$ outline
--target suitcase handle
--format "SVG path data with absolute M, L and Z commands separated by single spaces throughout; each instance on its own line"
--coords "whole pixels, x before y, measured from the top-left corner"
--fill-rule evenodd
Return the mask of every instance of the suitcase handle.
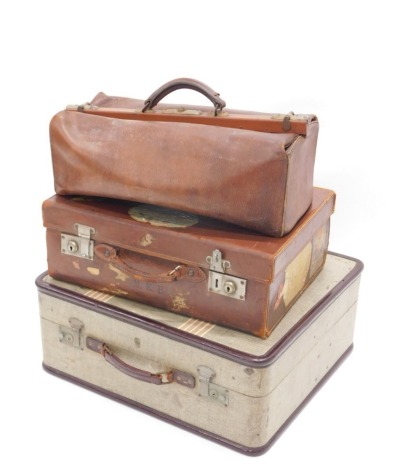
M 201 282 L 207 279 L 203 270 L 199 268 L 185 265 L 179 265 L 170 271 L 168 272 L 156 274 L 142 272 L 130 266 L 124 261 L 119 253 L 118 249 L 106 244 L 100 244 L 94 247 L 94 252 L 97 257 L 102 260 L 112 264 L 123 273 L 133 277 L 135 279 L 152 283 L 167 283 L 179 280 L 187 280 L 191 282 Z
M 105 343 L 97 339 L 90 337 L 86 337 L 86 344 L 87 348 L 102 355 L 106 361 L 118 370 L 127 375 L 133 378 L 146 382 L 158 385 L 162 385 L 175 382 L 193 389 L 195 385 L 195 377 L 188 373 L 176 370 L 172 370 L 164 373 L 159 373 L 155 374 L 150 372 L 139 369 L 126 363 L 113 353 Z
M 143 112 L 150 110 L 155 106 L 166 96 L 172 92 L 181 89 L 191 89 L 200 93 L 207 97 L 213 104 L 215 109 L 214 115 L 216 116 L 226 106 L 226 102 L 220 98 L 220 95 L 204 83 L 190 78 L 180 78 L 167 82 L 151 94 L 144 103 Z

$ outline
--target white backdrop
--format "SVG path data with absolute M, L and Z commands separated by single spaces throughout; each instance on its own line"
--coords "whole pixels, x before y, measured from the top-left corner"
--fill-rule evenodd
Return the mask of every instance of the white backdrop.
M 32 2 L 15 0 L 0 6 L 1 82 L 1 270 L 2 300 L 1 437 L 0 467 L 7 469 L 31 467 L 45 469 L 96 468 L 129 468 L 142 465 L 182 468 L 228 468 L 233 465 L 274 469 L 357 468 L 366 463 L 378 468 L 392 468 L 393 387 L 389 382 L 393 371 L 392 337 L 394 328 L 392 300 L 393 239 L 392 146 L 394 114 L 392 58 L 393 28 L 387 2 L 383 1 L 235 1 L 105 1 Z M 48 375 L 41 368 L 41 345 L 35 277 L 46 269 L 45 234 L 41 220 L 41 202 L 54 193 L 48 131 L 49 118 L 68 104 L 89 101 L 99 90 L 114 95 L 144 98 L 164 82 L 182 76 L 197 78 L 219 91 L 229 107 L 274 112 L 316 113 L 321 121 L 315 169 L 315 184 L 337 191 L 337 209 L 332 218 L 330 249 L 363 260 L 364 265 L 353 354 L 264 456 L 252 459 Z M 179 91 L 170 96 L 168 101 L 206 104 L 205 98 L 193 92 Z

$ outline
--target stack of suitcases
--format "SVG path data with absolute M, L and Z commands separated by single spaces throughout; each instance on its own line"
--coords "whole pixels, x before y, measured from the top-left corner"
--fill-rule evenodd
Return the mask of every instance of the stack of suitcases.
M 38 277 L 44 370 L 249 454 L 263 453 L 302 407 L 351 350 L 362 263 L 356 259 L 328 252 L 330 217 L 334 210 L 335 196 L 332 190 L 312 187 L 318 128 L 316 115 L 272 114 L 227 110 L 220 96 L 200 81 L 179 78 L 162 86 L 145 101 L 98 94 L 90 104 L 67 107 L 51 120 L 50 133 L 56 195 L 43 202 L 43 218 L 47 233 L 48 272 Z M 213 102 L 213 108 L 158 103 L 169 93 L 181 87 L 200 92 Z

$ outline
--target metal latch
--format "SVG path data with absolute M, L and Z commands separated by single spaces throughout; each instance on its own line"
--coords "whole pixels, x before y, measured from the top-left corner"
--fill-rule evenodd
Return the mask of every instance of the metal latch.
M 81 332 L 84 326 L 82 322 L 76 318 L 70 318 L 69 321 L 70 327 L 59 326 L 59 341 L 67 344 L 76 348 L 83 349 L 82 336 Z
M 226 274 L 225 270 L 231 268 L 231 263 L 228 261 L 223 259 L 222 253 L 218 249 L 214 249 L 211 257 L 207 255 L 206 260 L 210 266 L 208 282 L 208 291 L 240 300 L 245 300 L 247 280 Z
M 91 260 L 93 259 L 93 254 L 94 242 L 90 238 L 95 232 L 95 228 L 76 223 L 74 226 L 77 232 L 77 235 L 61 234 L 61 253 L 69 255 L 74 256 Z
M 209 398 L 222 404 L 227 407 L 229 403 L 229 391 L 223 387 L 218 385 L 211 382 L 211 379 L 216 375 L 214 371 L 210 368 L 206 366 L 200 365 L 197 369 L 199 376 L 199 395 L 205 397 Z
M 271 115 L 271 118 L 274 119 L 282 120 L 282 129 L 285 131 L 289 131 L 291 128 L 291 122 L 292 120 L 308 122 L 308 115 L 296 114 L 295 113 L 291 111 L 287 114 L 277 114 Z

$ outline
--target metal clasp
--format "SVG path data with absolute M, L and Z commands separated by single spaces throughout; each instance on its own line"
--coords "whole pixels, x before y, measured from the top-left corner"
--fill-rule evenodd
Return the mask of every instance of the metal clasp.
M 222 404 L 227 407 L 229 403 L 229 391 L 223 387 L 213 383 L 211 381 L 216 375 L 214 371 L 210 368 L 201 364 L 197 369 L 199 376 L 199 395 L 210 399 L 218 402 Z
M 87 109 L 93 109 L 98 107 L 96 106 L 92 106 L 91 107 L 90 102 L 87 102 L 81 105 L 75 104 L 73 104 L 67 105 L 66 108 L 67 111 L 77 111 L 82 112 Z
M 61 253 L 82 258 L 92 260 L 94 252 L 94 243 L 92 239 L 91 241 L 91 237 L 95 232 L 95 228 L 76 223 L 74 226 L 77 232 L 77 235 L 61 234 Z
M 79 349 L 83 349 L 82 335 L 81 332 L 84 326 L 82 322 L 76 318 L 70 318 L 69 321 L 70 327 L 59 326 L 59 341 L 66 344 Z
M 207 264 L 208 262 L 210 266 L 210 270 L 212 270 L 218 272 L 224 273 L 226 269 L 230 269 L 231 268 L 231 264 L 228 260 L 223 260 L 222 254 L 219 249 L 214 249 L 216 250 L 213 250 L 212 256 L 207 256 L 206 258 Z
M 231 268 L 231 264 L 228 260 L 224 260 L 221 251 L 215 248 L 211 256 L 207 256 L 206 260 L 209 265 L 208 291 L 240 300 L 245 300 L 247 281 L 244 279 L 233 276 L 225 273 L 225 270 Z

